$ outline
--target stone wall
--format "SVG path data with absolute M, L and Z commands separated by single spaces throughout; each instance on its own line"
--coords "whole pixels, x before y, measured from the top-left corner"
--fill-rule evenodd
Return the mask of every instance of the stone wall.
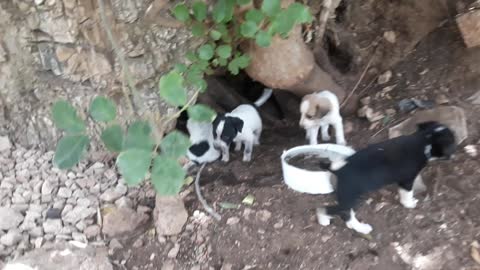
M 39 147 L 43 149 L 53 149 L 59 135 L 51 120 L 50 113 L 52 103 L 59 98 L 67 99 L 80 109 L 85 119 L 88 105 L 94 96 L 100 94 L 109 96 L 119 104 L 119 115 L 125 115 L 125 105 L 122 90 L 123 73 L 119 60 L 114 53 L 101 22 L 97 0 L 0 0 L 0 135 L 8 135 L 12 141 L 25 147 Z M 159 77 L 178 61 L 183 59 L 186 51 L 198 45 L 201 41 L 192 39 L 188 31 L 176 22 L 168 13 L 168 0 L 104 0 L 107 19 L 120 46 L 140 94 L 139 104 L 145 104 L 148 109 L 164 112 L 168 109 L 158 98 L 157 89 Z

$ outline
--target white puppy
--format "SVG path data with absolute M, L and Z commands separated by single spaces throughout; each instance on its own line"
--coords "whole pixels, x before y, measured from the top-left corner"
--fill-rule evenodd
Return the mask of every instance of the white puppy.
M 219 151 L 213 147 L 212 122 L 198 122 L 188 119 L 187 124 L 187 128 L 190 135 L 190 139 L 191 145 L 187 152 L 187 156 L 189 160 L 199 164 L 212 162 L 216 160 L 220 157 L 220 151 Z
M 244 104 L 240 105 L 231 112 L 224 114 L 218 114 L 213 123 L 214 146 L 221 149 L 222 153 L 222 161 L 227 162 L 229 161 L 229 148 L 232 142 L 235 142 L 235 150 L 240 151 L 243 143 L 244 149 L 243 161 L 247 162 L 251 160 L 253 145 L 258 145 L 259 143 L 262 130 L 262 121 L 258 112 L 257 108 L 264 104 L 270 97 L 272 93 L 272 89 L 265 89 L 261 96 L 253 105 L 249 104 Z
M 328 90 L 323 91 L 303 96 L 300 108 L 301 117 L 299 125 L 306 130 L 306 137 L 311 145 L 318 144 L 317 140 L 319 129 L 322 128 L 321 135 L 323 141 L 329 141 L 330 137 L 328 131 L 330 125 L 334 126 L 336 137 L 336 144 L 345 145 L 346 143 L 344 135 L 342 118 L 340 114 L 339 102 L 337 96 Z

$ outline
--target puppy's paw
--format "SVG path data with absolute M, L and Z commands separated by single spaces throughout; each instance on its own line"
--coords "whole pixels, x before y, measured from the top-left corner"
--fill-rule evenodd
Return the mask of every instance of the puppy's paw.
M 412 198 L 411 199 L 405 200 L 401 200 L 400 203 L 406 208 L 412 209 L 415 208 L 418 202 L 418 199 Z
M 325 208 L 317 208 L 316 212 L 318 223 L 323 226 L 327 226 L 330 225 L 330 221 L 331 217 L 326 214 L 326 212 Z
M 245 156 L 244 154 L 243 158 L 243 162 L 250 162 L 251 160 L 251 156 Z
M 362 223 L 357 223 L 353 226 L 347 223 L 347 227 L 356 231 L 359 233 L 367 235 L 370 234 L 373 229 L 371 225 L 370 224 Z
M 330 135 L 323 136 L 322 134 L 322 140 L 325 141 L 330 141 L 331 139 Z
M 346 141 L 342 140 L 338 141 L 337 142 L 338 145 L 346 146 L 346 144 L 347 146 Z
M 227 163 L 225 162 L 229 162 L 229 157 L 227 157 L 223 156 L 221 160 L 221 161 Z

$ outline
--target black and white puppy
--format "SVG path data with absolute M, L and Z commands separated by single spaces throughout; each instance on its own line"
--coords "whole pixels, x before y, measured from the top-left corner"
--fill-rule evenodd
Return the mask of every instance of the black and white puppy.
M 247 162 L 251 160 L 253 148 L 253 145 L 259 145 L 262 128 L 262 121 L 257 109 L 267 101 L 272 94 L 272 89 L 264 89 L 263 94 L 252 104 L 242 104 L 229 113 L 223 114 L 217 114 L 217 116 L 213 123 L 214 147 L 221 149 L 222 155 L 222 161 L 227 162 L 229 161 L 229 147 L 233 141 L 235 144 L 235 151 L 240 151 L 243 143 L 244 149 L 243 161 Z
M 447 127 L 437 122 L 432 121 L 418 124 L 416 132 L 410 135 L 402 136 L 387 140 L 383 142 L 371 145 L 357 152 L 344 160 L 321 164 L 321 168 L 329 170 L 337 177 L 337 186 L 336 191 L 337 205 L 317 209 L 317 217 L 320 224 L 326 226 L 330 224 L 330 219 L 335 215 L 340 216 L 346 223 L 347 227 L 363 234 L 369 234 L 372 230 L 371 225 L 356 220 L 354 209 L 365 194 L 391 184 L 397 184 L 399 188 L 400 203 L 407 208 L 416 208 L 417 201 L 413 195 L 413 185 L 421 170 L 427 165 L 428 161 L 439 159 L 450 159 L 456 148 L 454 133 Z
M 187 152 L 187 156 L 189 160 L 197 164 L 200 164 L 212 162 L 216 160 L 220 157 L 220 151 L 214 148 L 213 145 L 212 122 L 199 122 L 188 119 L 187 124 L 187 128 L 190 135 L 190 139 L 191 145 Z

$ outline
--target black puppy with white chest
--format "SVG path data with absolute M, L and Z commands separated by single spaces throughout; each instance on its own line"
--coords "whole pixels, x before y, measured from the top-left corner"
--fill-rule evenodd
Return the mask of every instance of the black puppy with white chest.
M 373 228 L 368 224 L 362 223 L 356 219 L 354 209 L 363 196 L 372 191 L 377 190 L 389 184 L 397 184 L 399 188 L 400 203 L 407 208 L 415 208 L 417 201 L 413 195 L 413 185 L 421 170 L 427 165 L 428 161 L 439 159 L 450 159 L 456 148 L 454 133 L 447 127 L 437 122 L 432 121 L 418 124 L 416 132 L 410 135 L 402 136 L 387 140 L 383 142 L 371 145 L 359 151 L 344 160 L 331 163 L 322 163 L 321 167 L 332 172 L 337 178 L 336 196 L 338 205 L 317 209 L 317 217 L 320 224 L 326 226 L 330 224 L 330 219 L 337 214 L 346 222 L 347 227 L 363 234 L 369 234 Z

